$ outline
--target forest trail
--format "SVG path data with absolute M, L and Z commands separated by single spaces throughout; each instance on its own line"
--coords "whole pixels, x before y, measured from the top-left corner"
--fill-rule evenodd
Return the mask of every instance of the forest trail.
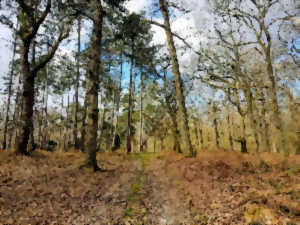
M 202 152 L 194 159 L 168 152 L 156 154 L 148 153 L 126 155 L 122 153 L 112 153 L 98 154 L 98 164 L 108 172 L 93 173 L 78 169 L 83 159 L 83 155 L 77 151 L 51 153 L 37 150 L 31 157 L 17 157 L 7 152 L 1 152 L 0 159 L 0 224 L 28 225 L 47 224 L 59 224 L 140 225 L 152 225 L 235 224 L 279 224 L 285 225 L 300 224 L 300 159 L 297 155 L 289 158 L 283 158 L 277 155 L 256 156 L 233 153 L 229 155 L 225 152 Z

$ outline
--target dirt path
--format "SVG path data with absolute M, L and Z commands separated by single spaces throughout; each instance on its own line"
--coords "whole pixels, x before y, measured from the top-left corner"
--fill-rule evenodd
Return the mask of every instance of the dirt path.
M 165 177 L 159 176 L 163 170 L 163 164 L 157 164 L 153 168 L 155 157 L 155 155 L 149 154 L 147 155 L 140 155 L 140 161 L 142 165 L 137 176 L 135 181 L 132 185 L 125 214 L 125 223 L 130 224 L 177 225 L 185 224 L 190 225 L 195 224 L 190 214 L 190 211 L 186 208 L 184 203 L 181 198 L 177 188 Z

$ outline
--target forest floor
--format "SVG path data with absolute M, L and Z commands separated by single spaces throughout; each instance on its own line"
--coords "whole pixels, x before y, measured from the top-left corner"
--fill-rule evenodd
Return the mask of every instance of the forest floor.
M 98 154 L 98 164 L 108 172 L 93 172 L 78 169 L 83 160 L 83 154 L 74 151 L 66 152 L 55 152 L 35 151 L 31 157 L 16 156 L 9 152 L 0 152 L 0 224 L 27 225 L 65 224 L 134 225 L 159 225 L 228 224 L 285 225 L 300 224 L 300 157 L 292 156 L 285 158 L 275 154 L 243 155 L 239 153 L 199 151 L 197 158 L 186 158 L 180 155 L 169 152 L 156 154 L 148 153 L 127 155 L 122 153 L 112 153 Z

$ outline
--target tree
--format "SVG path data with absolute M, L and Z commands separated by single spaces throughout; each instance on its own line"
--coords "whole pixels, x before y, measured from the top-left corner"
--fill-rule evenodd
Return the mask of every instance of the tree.
M 78 39 L 77 40 L 77 45 L 76 62 L 77 60 L 76 67 L 76 73 L 75 92 L 75 101 L 74 120 L 73 134 L 74 140 L 74 149 L 79 149 L 78 129 L 78 120 L 79 102 L 79 89 L 80 71 L 80 64 L 81 38 L 81 20 L 80 16 L 77 20 L 78 25 L 77 30 Z
M 188 151 L 190 156 L 194 156 L 197 154 L 193 150 L 190 137 L 188 121 L 188 117 L 185 102 L 185 97 L 183 93 L 183 84 L 179 68 L 178 60 L 177 55 L 170 24 L 168 8 L 166 0 L 159 0 L 159 4 L 161 12 L 163 16 L 166 36 L 167 36 L 168 48 L 172 65 L 172 69 L 175 80 L 176 93 L 176 97 L 178 105 L 178 117 L 180 129 L 181 137 L 183 141 L 183 150 Z
M 68 25 L 66 29 L 64 24 L 62 25 L 60 34 L 48 52 L 40 58 L 38 62 L 34 66 L 30 64 L 29 57 L 30 48 L 35 39 L 40 27 L 44 22 L 47 16 L 50 12 L 52 4 L 51 0 L 47 0 L 44 11 L 39 12 L 38 7 L 40 5 L 35 2 L 26 3 L 22 0 L 17 1 L 19 7 L 18 18 L 20 25 L 16 32 L 19 36 L 21 40 L 21 71 L 23 83 L 22 92 L 22 109 L 20 123 L 21 123 L 20 132 L 18 140 L 16 144 L 16 152 L 19 154 L 26 155 L 29 153 L 26 151 L 30 133 L 32 129 L 33 125 L 32 118 L 33 114 L 34 96 L 34 81 L 37 74 L 53 57 L 59 45 L 68 35 L 69 32 Z

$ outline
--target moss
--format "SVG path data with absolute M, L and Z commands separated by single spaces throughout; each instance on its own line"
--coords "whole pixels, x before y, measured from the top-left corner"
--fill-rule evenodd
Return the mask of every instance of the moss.
M 133 212 L 134 209 L 132 207 L 128 207 L 128 209 L 127 207 L 124 213 L 124 217 L 126 218 L 131 216 Z

